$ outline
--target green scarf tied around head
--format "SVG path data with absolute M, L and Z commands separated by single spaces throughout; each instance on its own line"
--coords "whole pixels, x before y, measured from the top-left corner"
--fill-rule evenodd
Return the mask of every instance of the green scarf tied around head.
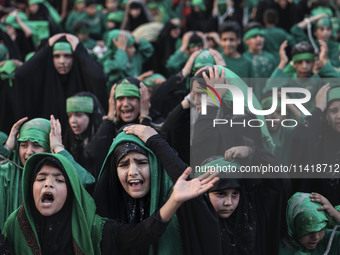
M 47 156 L 56 158 L 63 165 L 71 186 L 73 195 L 72 214 L 72 236 L 74 241 L 79 247 L 81 254 L 93 255 L 96 254 L 101 254 L 100 245 L 105 219 L 102 218 L 95 214 L 96 210 L 95 202 L 83 187 L 81 183 L 76 170 L 68 159 L 60 154 L 42 153 L 38 153 L 29 158 L 26 163 L 23 173 L 22 187 L 23 191 L 23 205 L 14 213 L 10 217 L 6 223 L 3 232 L 9 243 L 14 249 L 14 254 L 33 254 L 33 250 L 40 252 L 40 247 L 37 232 L 32 214 L 32 210 L 30 201 L 30 197 L 32 193 L 31 179 L 36 165 L 40 161 Z M 22 230 L 22 224 L 26 226 L 25 231 Z M 27 217 L 28 222 L 22 221 Z
M 305 249 L 298 241 L 298 239 L 305 235 L 312 232 L 316 232 L 322 230 L 327 225 L 328 221 L 325 211 L 320 211 L 316 210 L 323 205 L 310 201 L 311 194 L 306 193 L 296 192 L 289 200 L 287 206 L 286 216 L 288 236 L 290 241 L 298 251 L 294 254 L 304 255 L 308 255 L 312 253 Z
M 23 124 L 22 128 L 21 126 L 18 142 L 30 140 L 32 142 L 36 142 L 41 146 L 47 151 L 51 150 L 50 149 L 49 139 L 50 127 L 50 123 L 48 120 L 41 118 L 37 118 Z
M 141 98 L 139 89 L 136 85 L 131 83 L 126 79 L 123 80 L 123 81 L 116 85 L 115 94 L 114 96 L 116 100 L 119 97 L 136 97 L 139 99 Z
M 122 11 L 115 11 L 117 12 L 112 12 L 108 14 L 107 19 L 107 21 L 120 22 L 122 22 L 124 16 L 124 12 Z
M 71 47 L 70 43 L 66 42 L 56 42 L 53 46 L 53 52 L 60 51 L 64 51 L 69 53 L 73 53 L 72 49 L 72 45 Z
M 173 184 L 170 178 L 166 173 L 160 162 L 156 156 L 144 143 L 144 142 L 134 135 L 129 135 L 122 131 L 114 140 L 106 157 L 99 177 L 103 174 L 103 171 L 116 171 L 116 169 L 112 169 L 109 163 L 115 149 L 120 143 L 129 142 L 134 142 L 146 151 L 147 151 L 148 155 L 150 171 L 150 208 L 149 213 L 151 215 L 165 203 L 170 195 L 173 187 Z M 174 215 L 171 220 L 165 232 L 158 240 L 152 250 L 154 254 L 164 255 L 183 254 L 183 248 L 178 220 L 176 215 Z
M 16 29 L 21 29 L 21 28 L 17 21 L 15 16 L 10 14 L 10 15 L 7 16 L 5 20 L 5 24 L 13 27 Z M 20 17 L 23 22 L 27 22 L 28 20 L 28 18 L 26 14 L 22 12 L 18 12 L 18 16 Z
M 200 53 L 197 56 L 194 61 L 192 71 L 192 76 L 201 68 L 207 66 L 214 66 L 215 64 L 215 60 L 211 54 L 210 53 L 208 49 L 207 49 L 205 50 L 204 50 Z
M 263 29 L 259 28 L 254 28 L 249 30 L 244 34 L 243 39 L 243 41 L 251 38 L 257 36 L 255 35 L 260 35 L 264 36 L 265 34 Z
M 72 112 L 79 112 L 92 114 L 94 109 L 94 104 L 93 99 L 92 97 L 82 96 L 73 96 L 75 97 L 71 97 L 67 98 L 66 103 L 66 111 L 67 113 Z
M 226 67 L 218 66 L 219 72 L 220 75 L 222 70 L 222 68 L 225 72 L 225 78 L 228 79 L 228 83 L 237 87 L 243 92 L 244 98 L 244 102 L 245 112 L 250 112 L 248 104 L 248 88 L 249 88 L 241 78 L 236 74 Z M 275 145 L 269 132 L 266 124 L 264 124 L 261 128 L 262 137 L 264 141 L 264 144 L 265 148 L 272 152 L 274 151 L 275 147 Z M 233 96 L 230 90 L 228 90 L 226 94 L 223 96 L 222 100 L 224 104 L 226 104 L 227 107 L 232 108 L 233 100 Z M 252 97 L 253 105 L 255 109 L 262 109 L 261 105 L 255 95 L 253 93 Z M 264 123 L 266 123 L 264 116 L 260 115 L 256 115 L 257 119 L 261 120 Z
M 329 106 L 332 101 L 336 100 L 340 100 L 340 87 L 335 87 L 331 88 L 328 92 L 327 97 L 327 105 Z
M 124 31 L 117 29 L 112 29 L 108 34 L 108 35 L 107 39 L 106 44 L 108 48 L 109 49 L 113 52 L 115 52 L 117 48 L 116 47 L 112 40 L 114 39 L 118 41 L 118 38 L 120 33 L 124 33 L 128 38 L 127 46 L 129 46 L 133 45 L 134 41 L 134 39 L 131 34 L 128 33 Z
M 0 205 L 1 203 L 0 212 L 0 228 L 2 228 L 5 221 L 9 216 L 22 202 L 22 192 L 21 188 L 22 174 L 22 170 L 14 164 L 9 162 L 0 166 Z M 20 159 L 19 152 L 19 141 L 25 141 L 29 140 L 32 142 L 37 142 L 41 146 L 47 151 L 50 151 L 49 139 L 50 127 L 50 123 L 47 119 L 37 118 L 29 121 L 24 124 L 21 128 L 19 134 L 19 138 L 15 149 L 13 153 L 12 161 L 18 165 L 22 166 Z M 21 252 L 16 254 L 22 254 Z

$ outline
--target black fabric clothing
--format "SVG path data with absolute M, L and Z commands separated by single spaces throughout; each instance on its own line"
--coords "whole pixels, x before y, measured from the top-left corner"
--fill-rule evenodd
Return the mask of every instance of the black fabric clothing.
M 21 102 L 18 106 L 18 118 L 26 116 L 30 118 L 40 117 L 49 119 L 50 115 L 52 114 L 61 121 L 62 126 L 66 126 L 67 119 L 66 116 L 66 98 L 72 96 L 78 92 L 85 91 L 93 93 L 101 103 L 105 110 L 107 107 L 107 99 L 106 78 L 99 64 L 89 56 L 86 50 L 80 42 L 73 54 L 73 63 L 71 71 L 65 75 L 59 75 L 54 66 L 53 61 L 52 47 L 46 44 L 27 62 L 22 65 L 15 73 L 17 97 L 17 102 Z M 63 37 L 61 40 L 65 40 Z
M 292 156 L 292 163 L 298 166 L 301 165 L 305 167 L 318 164 L 340 164 L 340 134 L 329 127 L 324 113 L 317 107 L 312 113 L 312 115 L 305 118 L 304 122 L 297 127 L 294 133 Z M 326 197 L 333 204 L 340 204 L 340 180 L 337 178 L 333 178 L 330 174 L 330 178 L 320 179 L 295 179 L 293 183 L 293 192 L 307 192 L 305 193 L 317 192 Z M 306 174 L 310 174 L 307 171 Z
M 18 102 L 16 99 L 16 91 L 15 87 L 17 83 L 13 82 L 13 86 L 10 86 L 10 83 L 8 79 L 4 80 L 0 79 L 0 131 L 5 132 L 3 133 L 9 134 L 13 124 L 18 120 L 16 116 L 17 116 L 16 107 L 17 109 Z
M 150 100 L 152 108 L 156 110 L 161 113 L 165 119 L 169 113 L 181 102 L 186 95 L 190 92 L 186 86 L 186 79 L 183 79 L 180 74 L 175 74 L 177 75 L 173 75 L 159 86 L 153 93 Z
M 162 221 L 158 210 L 156 210 L 151 216 L 147 218 L 139 224 L 123 224 L 113 220 L 108 219 L 105 224 L 103 230 L 103 235 L 101 243 L 101 247 L 102 255 L 107 255 L 112 254 L 119 255 L 123 255 L 126 250 L 133 249 L 145 249 L 165 231 L 168 223 Z M 113 243 L 112 240 L 117 240 Z
M 185 31 L 200 31 L 206 33 L 206 32 L 217 31 L 218 29 L 218 22 L 217 17 L 212 17 L 212 15 L 201 10 L 197 12 L 193 10 L 193 7 L 190 14 L 186 16 L 186 20 Z
M 208 197 L 203 195 L 183 203 L 177 211 L 178 218 L 181 228 L 181 233 L 184 245 L 184 253 L 188 255 L 199 255 L 212 254 L 217 255 L 221 254 L 221 242 L 219 234 L 218 219 L 213 207 L 210 203 Z M 188 166 L 182 160 L 178 158 L 177 153 L 168 145 L 166 141 L 162 139 L 160 135 L 155 135 L 147 139 L 146 146 L 151 149 L 161 162 L 168 175 L 175 184 L 178 178 Z
M 21 49 L 22 50 L 15 42 L 14 43 L 5 31 L 1 30 L 0 31 L 0 38 L 4 43 L 8 50 L 9 55 L 9 59 L 15 59 L 22 60 L 23 56 L 24 57 L 21 53 Z
M 190 164 L 190 109 L 183 109 L 182 105 L 178 104 L 168 115 L 162 127 L 161 131 L 161 135 L 169 144 L 173 148 L 178 152 L 178 156 L 187 164 Z
M 194 125 L 194 130 L 191 149 L 191 162 L 192 166 L 201 166 L 202 161 L 212 156 L 220 155 L 223 156 L 225 151 L 234 146 L 249 145 L 253 145 L 258 148 L 262 148 L 262 142 L 261 131 L 259 127 L 251 127 L 247 125 L 248 121 L 255 118 L 250 115 L 232 115 L 232 109 L 225 107 L 221 108 L 221 112 L 218 114 L 218 107 L 207 106 L 207 115 L 200 115 Z M 213 126 L 213 119 L 224 119 L 229 122 L 226 124 Z M 232 122 L 237 124 L 231 125 Z

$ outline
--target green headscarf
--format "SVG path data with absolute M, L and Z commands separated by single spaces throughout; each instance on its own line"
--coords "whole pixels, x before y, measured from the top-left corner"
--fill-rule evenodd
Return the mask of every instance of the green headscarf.
M 67 113 L 72 112 L 78 112 L 89 113 L 89 114 L 93 113 L 94 107 L 93 97 L 81 96 L 73 96 L 75 97 L 71 97 L 67 98 L 66 103 L 66 111 Z
M 331 88 L 328 92 L 327 97 L 327 105 L 330 105 L 332 101 L 336 100 L 340 100 L 340 87 L 335 87 Z
M 206 8 L 204 0 L 192 0 L 192 6 L 196 6 L 200 7 L 201 10 L 204 11 L 206 10 Z
M 51 150 L 50 149 L 49 139 L 50 129 L 50 123 L 47 119 L 39 118 L 35 118 L 23 124 L 23 125 L 20 130 L 18 142 L 30 140 L 32 142 L 36 142 L 41 146 L 47 151 Z
M 21 29 L 21 28 L 17 21 L 15 16 L 10 14 L 10 15 L 7 16 L 5 20 L 5 24 L 13 27 L 16 29 Z M 22 12 L 18 12 L 19 17 L 20 17 L 23 22 L 28 21 L 28 18 L 26 14 Z
M 301 252 L 298 254 L 310 254 L 310 252 L 303 247 L 298 241 L 298 239 L 312 232 L 316 232 L 322 230 L 327 225 L 328 221 L 325 211 L 320 211 L 316 210 L 323 205 L 311 201 L 310 195 L 312 194 L 306 193 L 297 192 L 290 198 L 287 205 L 286 216 L 288 236 L 291 243 Z
M 71 185 L 73 197 L 72 203 L 72 236 L 74 241 L 78 246 L 82 254 L 92 255 L 97 254 L 101 254 L 100 245 L 104 223 L 104 219 L 95 214 L 96 210 L 95 202 L 83 187 L 80 181 L 76 170 L 70 161 L 65 157 L 59 154 L 42 153 L 38 153 L 28 159 L 24 167 L 22 184 L 23 194 L 23 204 L 9 218 L 6 222 L 3 233 L 16 254 L 33 254 L 34 248 L 36 252 L 40 251 L 39 241 L 32 213 L 31 203 L 32 189 L 31 182 L 35 167 L 39 161 L 46 157 L 55 157 L 63 166 Z M 23 232 L 21 227 L 25 227 Z
M 115 91 L 115 99 L 117 99 L 119 97 L 136 97 L 139 99 L 141 98 L 140 94 L 139 87 L 134 84 L 133 84 L 126 79 L 125 79 L 118 84 L 117 85 Z
M 127 142 L 132 142 L 138 145 L 146 151 L 147 151 L 148 155 L 150 171 L 150 208 L 149 213 L 152 214 L 166 202 L 172 190 L 173 184 L 170 178 L 166 173 L 157 157 L 144 143 L 144 142 L 134 135 L 129 135 L 122 131 L 114 140 L 106 157 L 98 179 L 100 183 L 101 176 L 108 171 L 116 171 L 116 169 L 112 169 L 111 162 L 111 158 L 117 146 L 122 143 Z M 180 255 L 183 254 L 182 246 L 182 242 L 178 220 L 176 215 L 174 215 L 171 220 L 165 232 L 157 241 L 153 248 L 153 254 L 170 255 L 176 254 Z M 115 194 L 113 195 L 109 195 L 107 199 L 112 199 L 116 196 L 120 196 L 122 194 Z
M 58 24 L 60 24 L 62 20 L 62 19 L 59 14 L 49 2 L 44 0 L 29 0 L 28 2 L 29 6 L 31 4 L 43 4 L 47 9 L 49 13 L 49 14 L 54 21 Z

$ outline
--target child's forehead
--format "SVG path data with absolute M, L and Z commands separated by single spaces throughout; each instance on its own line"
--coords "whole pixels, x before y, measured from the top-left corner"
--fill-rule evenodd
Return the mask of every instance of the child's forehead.
M 58 168 L 54 166 L 47 165 L 43 165 L 39 171 L 38 171 L 37 175 L 49 175 L 60 176 L 60 175 L 64 176 L 63 172 Z

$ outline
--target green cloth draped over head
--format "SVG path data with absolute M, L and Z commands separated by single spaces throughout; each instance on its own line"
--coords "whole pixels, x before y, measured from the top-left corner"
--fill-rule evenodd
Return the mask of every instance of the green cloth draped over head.
M 114 175 L 106 175 L 108 171 L 117 171 L 117 169 L 113 169 L 111 161 L 117 146 L 122 143 L 128 142 L 132 142 L 138 145 L 147 152 L 148 156 L 150 172 L 150 205 L 149 214 L 151 215 L 166 202 L 171 193 L 173 187 L 173 183 L 161 164 L 160 160 L 156 156 L 144 143 L 144 142 L 134 135 L 129 135 L 122 131 L 114 140 L 105 159 L 98 179 L 98 183 L 103 184 L 102 188 L 104 189 L 105 184 L 101 182 L 101 178 L 104 173 L 106 177 Z M 168 255 L 178 254 L 179 255 L 183 254 L 182 247 L 183 247 L 177 215 L 175 214 L 172 218 L 165 232 L 157 241 L 153 248 L 153 254 Z M 113 200 L 114 198 L 121 199 L 121 194 L 115 194 L 113 195 L 108 195 L 106 199 L 99 197 L 105 203 L 110 203 L 115 204 Z M 110 187 L 110 191 L 115 192 L 121 190 L 116 187 Z M 121 181 L 116 180 L 118 184 Z M 117 175 L 114 177 L 118 179 Z
M 309 193 L 305 193 L 297 192 L 290 198 L 287 205 L 286 216 L 288 236 L 292 244 L 299 250 L 300 254 L 310 254 L 310 251 L 306 250 L 298 241 L 298 239 L 312 232 L 316 232 L 322 230 L 327 225 L 328 221 L 325 211 L 320 211 L 316 210 L 323 205 L 311 201 Z
M 93 97 L 81 96 L 73 96 L 75 97 L 71 97 L 67 98 L 66 103 L 66 111 L 67 113 L 72 112 L 78 112 L 89 113 L 89 114 L 93 113 L 94 107 Z
M 36 248 L 40 251 L 39 242 L 35 223 L 33 217 L 31 207 L 35 205 L 29 201 L 32 201 L 32 190 L 31 181 L 37 163 L 46 157 L 55 157 L 63 166 L 71 185 L 73 195 L 72 206 L 72 236 L 74 241 L 79 247 L 82 254 L 90 255 L 101 254 L 100 248 L 100 244 L 102 236 L 102 232 L 105 221 L 104 219 L 95 214 L 96 207 L 93 199 L 83 187 L 80 181 L 76 170 L 72 164 L 67 158 L 59 154 L 43 153 L 39 153 L 30 157 L 27 161 L 24 168 L 22 181 L 23 197 L 23 204 L 16 212 L 11 215 L 5 225 L 3 233 L 10 244 L 14 249 L 14 254 L 33 254 L 29 245 L 33 245 L 32 249 Z M 22 219 L 21 219 L 23 209 L 28 222 L 24 231 L 21 228 Z M 29 239 L 26 238 L 29 234 Z M 12 244 L 15 240 L 15 245 Z
M 56 42 L 53 46 L 53 52 L 58 51 L 64 51 L 70 53 L 72 53 L 72 48 L 70 44 L 71 43 L 65 42 Z
M 114 39 L 118 41 L 118 38 L 120 33 L 124 33 L 128 38 L 127 46 L 129 46 L 133 45 L 134 41 L 134 39 L 131 34 L 121 30 L 117 29 L 112 29 L 108 34 L 106 44 L 108 48 L 114 52 L 116 49 L 116 47 L 112 41 Z
M 124 12 L 122 11 L 115 11 L 117 12 L 112 12 L 108 14 L 107 19 L 107 21 L 122 22 L 124 16 Z
M 208 66 L 213 66 L 215 65 L 215 61 L 213 57 L 210 53 L 208 49 L 206 49 L 197 55 L 197 56 L 194 61 L 192 69 L 192 77 L 196 72 L 197 70 L 203 67 Z
M 335 87 L 331 88 L 328 92 L 327 97 L 327 105 L 328 105 L 335 100 L 340 100 L 340 87 Z
M 4 23 L 6 24 L 4 25 L 8 25 L 14 27 L 16 29 L 21 29 L 21 28 L 17 21 L 15 16 L 11 14 L 9 14 L 6 18 Z M 28 22 L 28 18 L 26 14 L 22 12 L 18 12 L 18 15 L 25 24 L 26 22 L 27 20 Z
M 192 0 L 192 3 L 191 1 L 192 6 L 196 6 L 200 7 L 201 10 L 204 11 L 206 10 L 206 8 L 204 0 Z
M 134 84 L 133 84 L 126 79 L 117 84 L 114 95 L 116 100 L 119 97 L 136 97 L 139 99 L 141 98 L 140 94 L 139 87 Z
M 244 102 L 245 112 L 246 112 L 250 113 L 248 105 L 248 89 L 249 87 L 245 83 L 239 76 L 229 69 L 225 67 L 219 66 L 218 65 L 219 73 L 220 75 L 223 68 L 225 72 L 225 78 L 228 79 L 228 83 L 237 87 L 243 92 L 244 98 Z M 265 148 L 272 152 L 273 152 L 275 148 L 275 144 L 274 144 L 271 136 L 266 125 L 265 124 L 261 126 L 262 140 L 263 138 Z M 230 90 L 228 90 L 226 94 L 223 96 L 222 100 L 224 104 L 226 104 L 227 107 L 232 108 L 233 100 L 233 96 Z M 255 95 L 253 93 L 252 99 L 254 108 L 257 109 L 262 109 L 261 105 Z M 256 115 L 257 119 L 258 119 L 266 123 L 265 119 L 263 115 Z
M 19 137 L 18 142 L 30 140 L 32 142 L 36 142 L 41 146 L 47 151 L 51 150 L 50 149 L 49 139 L 50 129 L 50 124 L 49 120 L 41 118 L 35 118 L 23 124 L 23 125 L 20 130 L 19 135 Z
M 15 77 L 15 71 L 17 68 L 18 67 L 14 64 L 13 60 L 7 60 L 0 68 L 0 78 L 1 80 L 5 80 L 8 79 L 9 81 L 9 86 L 11 87 L 13 86 L 13 82 Z
M 311 17 L 314 16 L 321 14 L 327 14 L 329 17 L 325 17 L 318 20 L 314 22 L 316 28 L 320 28 L 324 26 L 331 27 L 331 21 L 330 17 L 332 17 L 333 15 L 333 13 L 331 9 L 327 7 L 322 6 L 318 6 L 320 7 L 314 8 L 311 12 Z
M 166 79 L 163 75 L 156 73 L 152 75 L 143 80 L 143 82 L 145 85 L 149 87 L 156 88 L 157 86 L 155 82 L 156 79 L 164 79 L 164 80 Z

